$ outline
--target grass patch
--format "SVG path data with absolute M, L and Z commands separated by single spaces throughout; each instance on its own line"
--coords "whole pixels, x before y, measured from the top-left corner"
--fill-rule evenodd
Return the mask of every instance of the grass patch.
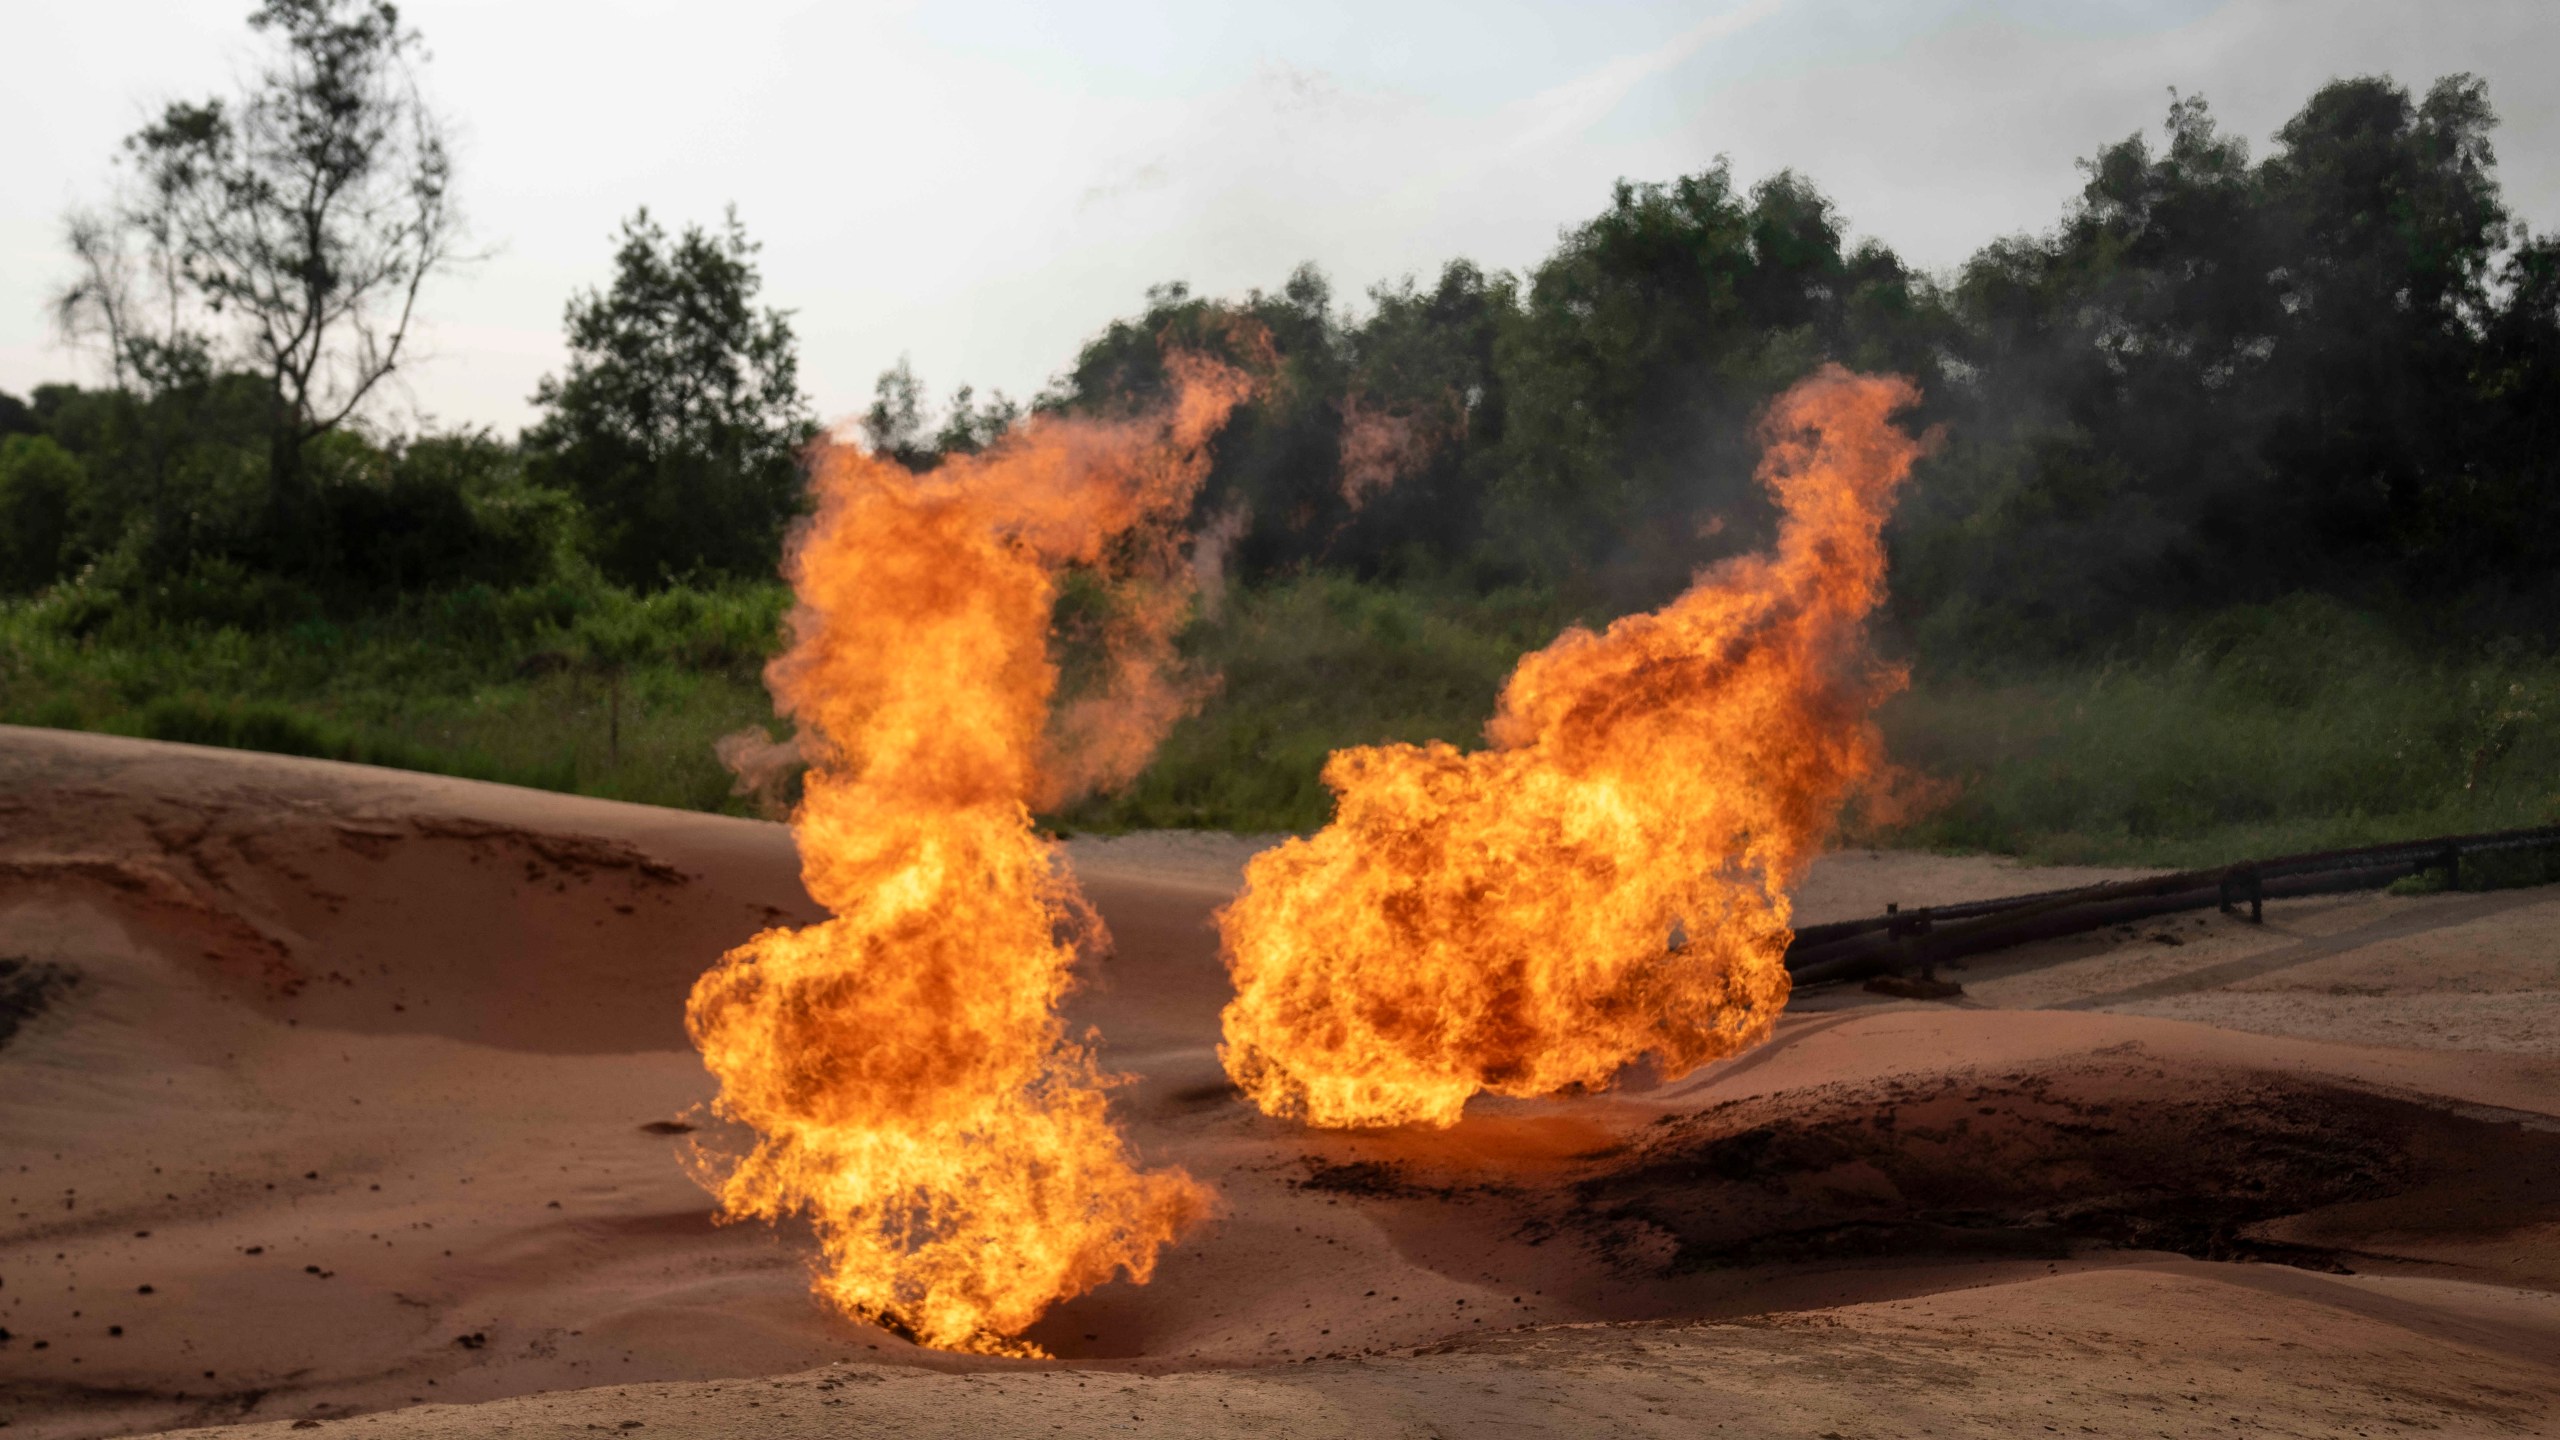
M 2560 659 L 2511 647 L 2455 656 L 2417 649 L 2383 624 L 2323 602 L 2305 600 L 2224 613 L 2108 663 L 2015 672 L 1927 657 L 1882 717 L 1892 757 L 1944 786 L 1935 808 L 1859 842 L 2016 855 L 2037 862 L 2187 866 L 2447 833 L 2560 822 Z M 0 605 L 0 721 L 112 732 L 410 768 L 694 810 L 752 813 L 711 750 L 718 736 L 775 720 L 760 678 L 789 598 L 775 585 L 637 596 L 591 581 L 505 591 L 465 589 L 357 620 L 301 617 L 258 626 L 152 617 L 64 587 L 39 600 Z M 1065 829 L 1311 830 L 1332 811 L 1318 773 L 1334 749 L 1397 740 L 1475 744 L 1515 660 L 1579 617 L 1551 593 L 1393 589 L 1316 575 L 1236 595 L 1224 617 L 1192 627 L 1185 649 L 1219 685 L 1131 788 L 1044 818 Z M 2557 860 L 2550 855 L 2481 860 L 2478 884 L 2534 883 Z
M 1341 577 L 1305 577 L 1241 595 L 1218 623 L 1195 626 L 1187 647 L 1196 663 L 1219 680 L 1207 704 L 1172 729 L 1152 766 L 1125 792 L 1086 801 L 1053 818 L 1066 827 L 1109 831 L 1177 827 L 1253 832 L 1314 829 L 1330 818 L 1332 799 L 1318 775 L 1333 750 L 1355 745 L 1439 739 L 1476 746 L 1504 680 L 1522 652 L 1546 644 L 1573 617 L 1552 595 L 1536 590 L 1503 591 L 1489 597 L 1365 585 Z
M 1849 838 L 1897 847 L 2008 854 L 2039 862 L 2182 867 L 2442 834 L 2560 822 L 2560 660 L 2507 646 L 2460 657 L 2419 651 L 2383 623 L 2318 599 L 2227 611 L 2158 639 L 2137 656 L 2021 672 L 1920 661 L 1913 686 L 1881 715 L 1891 757 L 1937 782 L 1939 801 L 1912 819 Z M 1248 594 L 1223 624 L 1194 632 L 1193 653 L 1225 678 L 1213 700 L 1172 732 L 1156 762 L 1126 794 L 1089 801 L 1056 819 L 1075 828 L 1203 827 L 1243 831 L 1310 830 L 1329 819 L 1332 799 L 1317 777 L 1328 754 L 1344 745 L 1441 739 L 1473 747 L 1513 664 L 1578 617 L 1551 596 L 1526 590 L 1481 601 L 1317 577 Z M 2533 883 L 2549 856 L 2481 860 L 2481 883 Z
M 2139 660 L 2024 675 L 1923 678 L 1882 717 L 1895 758 L 1956 785 L 1945 804 L 1885 837 L 1893 844 L 2010 854 L 2041 862 L 2198 866 L 2337 847 L 2560 822 L 2560 661 L 2508 648 L 2465 657 L 2420 653 L 2377 622 L 2321 601 L 2301 600 L 2216 615 Z
M 0 722 L 86 730 L 383 765 L 682 808 L 747 813 L 710 748 L 717 736 L 773 719 L 759 672 L 776 641 L 787 594 L 778 586 L 637 596 L 601 585 L 562 585 L 518 591 L 459 590 L 383 615 L 252 628 L 106 611 L 62 590 L 36 602 L 0 606 Z

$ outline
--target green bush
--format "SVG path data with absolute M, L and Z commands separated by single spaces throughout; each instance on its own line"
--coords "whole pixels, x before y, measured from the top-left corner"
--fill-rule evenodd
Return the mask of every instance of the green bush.
M 384 450 L 342 431 L 315 443 L 313 450 L 331 452 L 327 466 L 316 462 L 331 558 L 324 581 L 370 595 L 399 596 L 464 585 L 514 586 L 538 582 L 556 567 L 576 510 L 566 495 L 529 483 L 516 448 L 485 433 L 426 436 Z
M 128 576 L 121 567 L 99 578 L 121 592 L 120 619 L 130 624 L 148 621 L 184 627 L 234 627 L 282 632 L 323 617 L 329 608 L 323 595 L 301 580 L 262 569 L 227 555 L 200 556 L 171 571 L 147 576 Z
M 72 557 L 75 516 L 84 494 L 86 475 L 78 459 L 48 436 L 15 433 L 0 439 L 0 594 L 32 592 L 60 579 Z

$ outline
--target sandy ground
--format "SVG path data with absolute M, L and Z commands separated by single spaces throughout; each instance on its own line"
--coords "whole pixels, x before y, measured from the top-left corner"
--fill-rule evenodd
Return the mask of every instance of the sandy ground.
M 199 1433 L 836 1435 L 2315 1435 L 2560 1434 L 2560 892 L 2271 904 L 2265 927 L 2195 915 L 1976 960 L 1955 1004 L 1898 1003 L 1850 989 L 1801 994 L 1769 1046 L 1675 1082 L 1553 1102 L 1480 1104 L 1447 1133 L 1311 1134 L 1238 1105 L 1212 1053 L 1224 983 L 1207 923 L 1255 843 L 1205 835 L 1075 840 L 1071 855 L 1116 939 L 1074 1004 L 1132 1080 L 1117 1105 L 1143 1152 L 1211 1182 L 1225 1211 L 1170 1253 L 1150 1286 L 1114 1285 L 1058 1307 L 1033 1334 L 1057 1362 L 933 1355 L 821 1311 L 808 1299 L 805 1235 L 711 1223 L 689 1148 L 735 1142 L 700 1111 L 710 1087 L 680 1033 L 681 997 L 708 960 L 761 925 L 811 916 L 781 827 L 321 763 L 0 727 L 0 1425 L 25 1436 Z M 1860 853 L 1827 859 L 1798 899 L 1807 921 L 2100 879 L 1971 859 Z

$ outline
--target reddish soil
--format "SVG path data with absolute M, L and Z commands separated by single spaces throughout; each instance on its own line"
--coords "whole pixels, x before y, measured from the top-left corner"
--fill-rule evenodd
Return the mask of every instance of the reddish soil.
M 738 1141 L 703 1113 L 710 1085 L 681 1034 L 682 997 L 709 960 L 764 924 L 812 918 L 782 827 L 307 761 L 0 727 L 0 1421 L 16 1436 L 91 1436 L 227 1425 L 424 1435 L 637 1428 L 648 1434 L 1800 1434 L 2548 1434 L 2560 1405 L 2560 894 L 2352 898 L 2271 905 L 2265 928 L 2197 917 L 1978 960 L 1947 1004 L 1838 991 L 1800 996 L 1770 1045 L 1682 1080 L 1554 1101 L 1480 1103 L 1449 1132 L 1311 1133 L 1240 1106 L 1213 1055 L 1225 984 L 1208 924 L 1248 843 L 1177 835 L 1074 843 L 1071 856 L 1116 939 L 1072 1007 L 1132 1079 L 1116 1103 L 1142 1152 L 1212 1183 L 1224 1211 L 1167 1255 L 1152 1285 L 1115 1284 L 1057 1307 L 1030 1336 L 1060 1358 L 1017 1363 L 931 1353 L 822 1311 L 808 1296 L 804 1234 L 713 1223 L 688 1156 Z M 2064 884 L 2085 877 L 1951 857 L 1855 854 L 1826 860 L 1800 898 L 1807 919 Z

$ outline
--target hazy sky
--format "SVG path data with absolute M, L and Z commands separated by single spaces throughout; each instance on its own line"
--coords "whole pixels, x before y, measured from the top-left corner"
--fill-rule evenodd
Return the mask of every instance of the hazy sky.
M 428 292 L 426 345 L 388 421 L 520 426 L 537 379 L 561 363 L 560 312 L 573 290 L 605 281 L 616 223 L 643 203 L 672 225 L 736 208 L 763 250 L 767 301 L 796 311 L 806 386 L 830 419 L 862 408 L 878 372 L 906 353 L 938 397 L 962 380 L 1027 396 L 1068 363 L 1078 343 L 1168 279 L 1217 295 L 1276 285 L 1302 260 L 1325 268 L 1342 298 L 1463 254 L 1491 268 L 1524 268 L 1605 203 L 1614 178 L 1667 179 L 1728 154 L 1745 180 L 1793 165 L 1839 202 L 1856 232 L 1882 237 L 1915 264 L 1949 267 L 1994 234 L 2049 226 L 2080 182 L 2073 161 L 2162 117 L 2171 87 L 2199 94 L 2257 150 L 2317 85 L 2334 76 L 2386 72 L 2415 88 L 2460 69 L 2488 79 L 2509 202 L 2539 229 L 2560 225 L 2560 5 L 2547 0 L 1705 0 L 1695 3 L 1344 3 L 821 3 L 505 0 L 401 0 L 432 52 L 424 81 L 459 133 L 460 193 L 484 259 Z M 11 179 L 0 191 L 0 390 L 97 373 L 50 333 L 43 300 L 62 281 L 61 212 L 104 191 L 116 143 L 166 100 L 225 90 L 252 55 L 245 0 L 16 0 L 7 24 L 14 56 L 0 102 Z

